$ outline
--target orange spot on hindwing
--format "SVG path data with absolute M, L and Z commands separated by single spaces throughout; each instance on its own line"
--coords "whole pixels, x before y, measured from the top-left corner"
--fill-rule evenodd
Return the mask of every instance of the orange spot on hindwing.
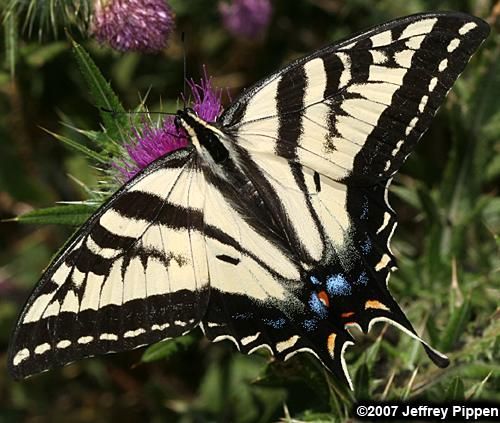
M 385 305 L 379 301 L 377 300 L 367 300 L 365 304 L 365 309 L 379 309 L 389 311 L 391 310 Z
M 317 295 L 318 299 L 327 307 L 329 307 L 329 299 L 328 295 L 325 291 L 321 291 L 317 293 Z
M 347 318 L 354 315 L 355 313 L 351 311 L 352 312 L 346 312 L 341 314 L 341 318 Z
M 335 333 L 331 333 L 328 337 L 327 342 L 328 351 L 331 357 L 333 358 L 334 354 L 335 344 L 335 340 L 337 335 Z

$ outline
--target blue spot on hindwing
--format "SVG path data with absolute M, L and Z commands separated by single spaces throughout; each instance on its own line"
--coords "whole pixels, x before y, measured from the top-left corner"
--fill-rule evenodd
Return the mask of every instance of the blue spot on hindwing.
M 351 292 L 351 288 L 348 282 L 345 277 L 340 274 L 335 274 L 337 275 L 332 275 L 327 278 L 326 283 L 326 287 L 328 294 L 332 296 L 343 295 L 349 295 Z
M 368 216 L 368 201 L 367 197 L 364 197 L 364 201 L 362 207 L 362 211 L 359 219 L 366 220 Z
M 315 330 L 318 324 L 318 321 L 315 319 L 307 319 L 302 322 L 302 326 L 309 332 Z
M 310 280 L 314 285 L 319 285 L 321 284 L 319 280 L 314 276 L 312 276 L 311 275 Z
M 309 301 L 309 305 L 312 311 L 316 313 L 319 317 L 324 318 L 327 316 L 328 312 L 327 307 L 321 302 L 316 293 L 317 292 L 313 292 L 310 297 Z
M 370 238 L 368 236 L 363 243 L 362 242 L 361 248 L 364 254 L 365 255 L 369 254 L 372 249 L 372 242 Z
M 285 326 L 286 320 L 283 318 L 280 318 L 276 319 L 263 319 L 263 322 L 267 325 L 272 327 L 276 329 L 280 329 Z
M 366 286 L 368 282 L 368 276 L 366 272 L 362 272 L 358 278 L 356 282 L 356 284 L 361 284 Z

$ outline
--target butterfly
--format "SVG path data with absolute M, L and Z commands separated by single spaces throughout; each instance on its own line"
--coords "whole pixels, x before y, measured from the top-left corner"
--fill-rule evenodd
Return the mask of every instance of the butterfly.
M 245 354 L 264 347 L 283 361 L 302 351 L 312 353 L 339 379 L 352 387 L 344 358 L 345 348 L 355 342 L 348 327 L 357 326 L 366 333 L 376 321 L 389 322 L 421 342 L 431 360 L 443 368 L 449 359 L 421 339 L 387 289 L 387 281 L 396 263 L 389 243 L 396 226 L 396 217 L 388 202 L 388 188 L 393 177 L 430 124 L 431 119 L 473 53 L 487 36 L 490 28 L 482 20 L 462 13 L 442 12 L 418 14 L 391 21 L 324 48 L 294 62 L 247 89 L 215 122 L 206 122 L 190 109 L 178 110 L 175 123 L 190 139 L 189 145 L 159 158 L 125 184 L 81 227 L 45 271 L 19 316 L 10 345 L 8 363 L 13 378 L 23 377 L 93 355 L 128 350 L 185 334 L 198 326 L 211 341 L 230 340 Z

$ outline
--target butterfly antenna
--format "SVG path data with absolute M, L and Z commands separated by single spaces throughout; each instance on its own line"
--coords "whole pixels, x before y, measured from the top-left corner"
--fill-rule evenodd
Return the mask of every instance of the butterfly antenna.
M 183 31 L 181 35 L 182 48 L 183 52 L 183 97 L 184 109 L 186 109 L 186 99 L 187 93 L 186 89 L 187 73 L 187 62 L 186 57 L 185 36 L 185 32 Z
M 152 114 L 171 115 L 175 115 L 177 114 L 172 112 L 156 111 L 118 111 L 102 107 L 98 107 L 102 112 L 109 113 L 114 117 L 119 114 L 125 114 L 129 115 L 140 114 L 145 114 L 147 115 Z

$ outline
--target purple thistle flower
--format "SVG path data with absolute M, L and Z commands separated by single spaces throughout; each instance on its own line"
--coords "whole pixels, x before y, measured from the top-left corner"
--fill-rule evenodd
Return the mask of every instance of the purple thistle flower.
M 269 24 L 272 12 L 272 6 L 269 0 L 232 0 L 231 4 L 223 2 L 219 3 L 219 11 L 222 17 L 225 28 L 234 35 L 250 39 L 255 39 L 261 36 Z
M 208 122 L 212 122 L 215 121 L 222 111 L 222 90 L 215 90 L 212 86 L 211 79 L 208 75 L 205 66 L 203 69 L 203 76 L 198 85 L 192 78 L 188 83 L 193 97 L 191 101 L 192 103 L 192 107 L 198 115 L 199 117 Z
M 187 146 L 189 142 L 184 130 L 176 128 L 173 116 L 166 116 L 161 126 L 154 126 L 151 122 L 144 120 L 142 128 L 134 129 L 129 143 L 125 144 L 124 155 L 111 165 L 118 173 L 118 178 L 123 182 L 127 181 L 155 160 L 168 153 Z M 221 99 L 223 90 L 217 90 L 212 87 L 211 80 L 204 69 L 204 75 L 199 84 L 192 80 L 188 81 L 192 96 L 191 106 L 200 117 L 207 121 L 215 121 L 222 111 Z
M 94 13 L 91 26 L 91 32 L 100 43 L 109 45 L 113 48 L 120 51 L 135 51 L 156 52 L 161 50 L 166 46 L 168 37 L 174 28 L 174 14 L 165 0 L 94 0 Z

